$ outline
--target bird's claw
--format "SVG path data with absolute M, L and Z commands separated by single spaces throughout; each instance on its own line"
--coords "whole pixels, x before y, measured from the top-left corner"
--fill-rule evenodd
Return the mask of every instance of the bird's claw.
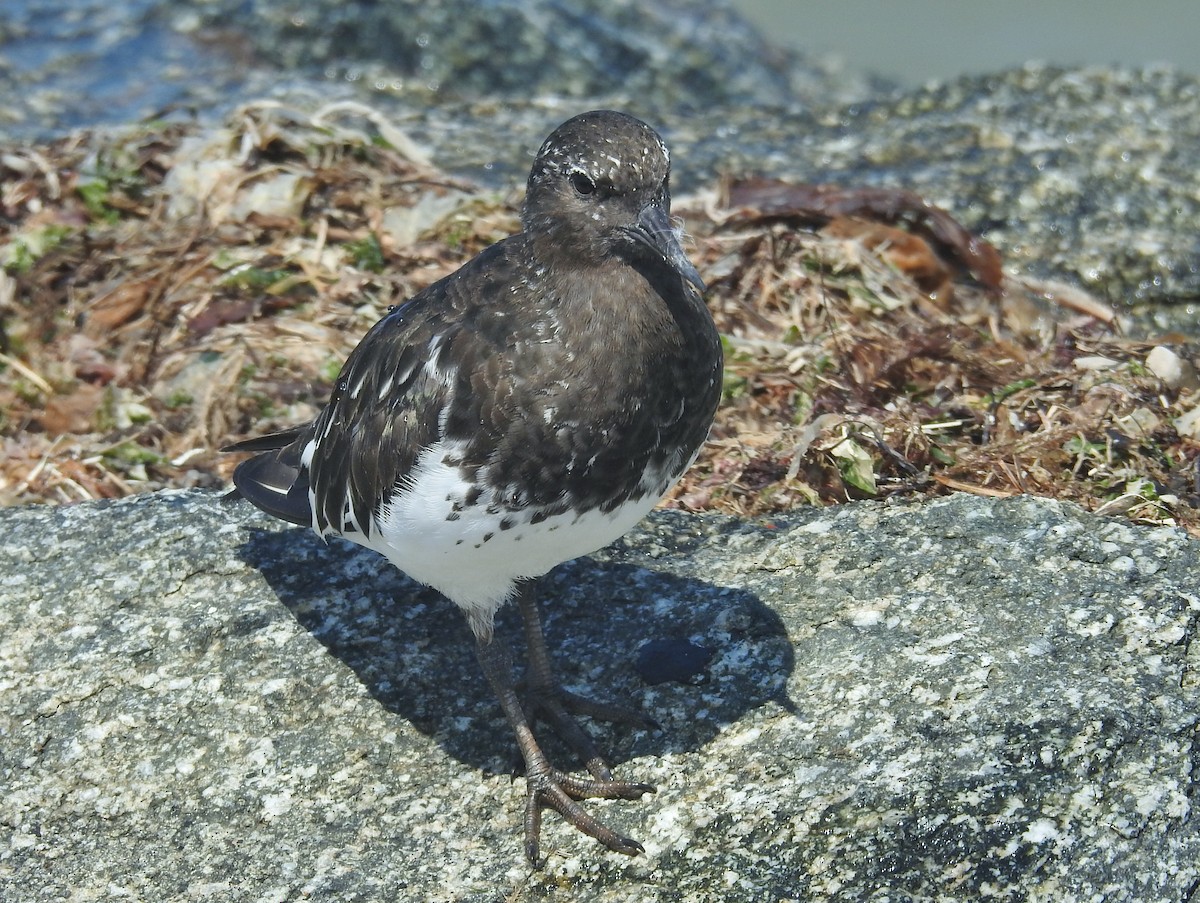
M 579 799 L 592 798 L 637 800 L 647 793 L 655 793 L 655 788 L 648 784 L 615 780 L 600 780 L 576 777 L 548 767 L 526 777 L 525 850 L 527 859 L 536 868 L 541 868 L 544 863 L 540 856 L 541 811 L 545 808 L 552 808 L 574 827 L 595 839 L 611 851 L 633 856 L 644 852 L 644 847 L 636 840 L 616 833 L 585 810 L 579 803 Z

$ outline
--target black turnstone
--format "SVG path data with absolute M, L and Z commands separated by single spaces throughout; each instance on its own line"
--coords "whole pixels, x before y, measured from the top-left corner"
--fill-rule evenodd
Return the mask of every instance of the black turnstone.
M 409 576 L 440 591 L 464 611 L 476 638 L 477 656 L 514 732 L 526 767 L 525 849 L 530 861 L 538 865 L 541 812 L 547 806 L 613 851 L 635 855 L 643 847 L 600 823 L 577 802 L 586 798 L 637 799 L 653 787 L 616 779 L 572 714 L 647 724 L 626 709 L 581 698 L 562 689 L 553 675 L 533 588 L 535 579 L 562 562 L 595 551 L 620 537 L 651 510 L 691 463 L 708 433 L 721 391 L 722 350 L 698 273 L 686 257 L 670 215 L 669 152 L 657 132 L 633 117 L 609 110 L 575 116 L 555 130 L 540 148 L 529 177 L 520 233 L 503 240 L 390 312 L 367 333 L 345 362 L 328 404 L 311 424 L 230 445 L 224 450 L 261 452 L 235 468 L 235 492 L 274 516 L 377 550 Z M 515 688 L 509 646 L 493 632 L 493 614 L 511 598 L 518 603 L 530 658 L 523 702 Z M 550 765 L 530 729 L 537 718 L 546 721 L 581 757 L 591 777 L 573 776 Z

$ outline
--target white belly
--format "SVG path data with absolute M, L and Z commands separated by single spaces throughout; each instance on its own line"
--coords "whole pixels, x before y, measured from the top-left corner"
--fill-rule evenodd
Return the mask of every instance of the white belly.
M 471 508 L 463 503 L 473 485 L 463 480 L 459 469 L 443 463 L 450 449 L 439 442 L 422 453 L 405 486 L 381 512 L 370 537 L 350 533 L 346 538 L 379 552 L 412 578 L 441 592 L 465 611 L 477 633 L 489 634 L 494 611 L 513 594 L 518 580 L 540 576 L 561 563 L 603 548 L 628 531 L 656 505 L 668 480 L 644 479 L 647 494 L 608 513 L 596 509 L 580 514 L 569 510 L 532 523 L 540 508 L 488 513 L 490 493 L 485 491 Z M 511 524 L 503 530 L 502 520 Z

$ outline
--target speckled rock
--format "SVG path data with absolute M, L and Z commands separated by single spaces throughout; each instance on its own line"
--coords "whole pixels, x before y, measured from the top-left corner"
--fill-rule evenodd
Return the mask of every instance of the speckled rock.
M 530 874 L 520 856 L 521 781 L 510 782 L 513 743 L 477 672 L 465 626 L 448 604 L 402 577 L 370 552 L 316 538 L 205 493 L 147 495 L 116 503 L 0 510 L 0 899 L 8 900 L 380 900 L 847 901 L 992 899 L 1188 901 L 1200 884 L 1200 823 L 1192 810 L 1199 786 L 1200 546 L 1179 532 L 1094 518 L 1070 506 L 1037 499 L 991 501 L 959 496 L 917 505 L 847 505 L 754 524 L 660 512 L 610 550 L 559 569 L 547 583 L 548 630 L 567 685 L 637 703 L 664 725 L 660 734 L 595 726 L 620 775 L 656 783 L 659 793 L 638 803 L 592 803 L 605 819 L 646 843 L 645 857 L 618 858 L 547 816 L 545 872 Z M 686 683 L 643 684 L 633 667 L 645 642 L 683 638 L 714 651 L 705 672 Z

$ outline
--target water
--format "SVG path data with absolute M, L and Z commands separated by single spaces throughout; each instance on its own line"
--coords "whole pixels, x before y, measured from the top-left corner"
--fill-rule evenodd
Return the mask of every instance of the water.
M 880 3 L 875 0 L 843 0 L 837 3 L 789 0 L 738 0 L 737 7 L 774 40 L 812 54 L 836 54 L 852 70 L 867 70 L 912 86 L 930 80 L 1015 67 L 1032 60 L 1064 65 L 1082 64 L 1136 66 L 1164 62 L 1200 76 L 1200 5 L 1194 0 L 1087 0 L 1011 0 L 997 4 L 940 0 L 910 0 L 904 3 Z

